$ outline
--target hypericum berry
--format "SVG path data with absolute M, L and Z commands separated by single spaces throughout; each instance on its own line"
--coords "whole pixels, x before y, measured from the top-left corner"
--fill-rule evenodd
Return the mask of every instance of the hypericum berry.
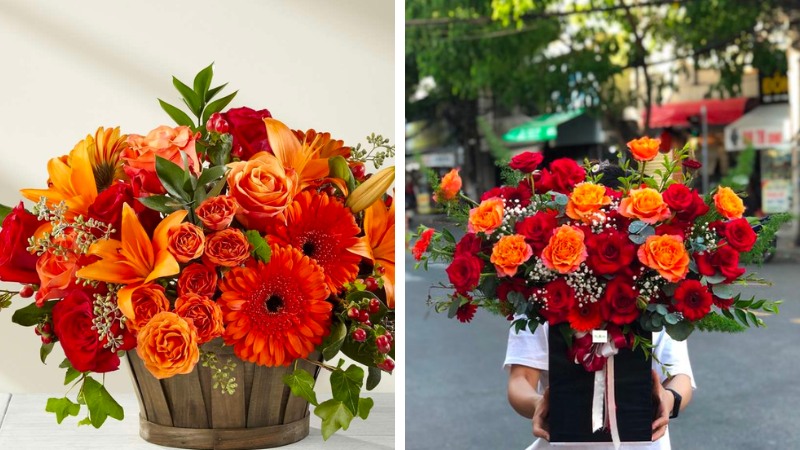
M 336 195 L 336 189 L 333 185 L 327 184 L 329 185 L 326 185 L 320 189 L 320 192 L 326 194 L 330 197 L 332 197 Z
M 370 320 L 370 316 L 368 311 L 362 311 L 361 310 L 360 315 L 358 320 L 363 323 L 368 323 Z
M 377 299 L 371 299 L 369 303 L 369 310 L 371 314 L 375 314 L 379 312 L 380 310 L 381 304 L 379 300 Z
M 388 353 L 391 349 L 391 338 L 387 335 L 383 335 L 376 338 L 376 344 L 379 352 L 384 354 Z
M 359 181 L 363 181 L 365 177 L 365 165 L 362 163 L 355 163 L 351 168 L 352 173 L 355 179 Z
M 30 285 L 26 285 L 21 288 L 21 289 L 19 293 L 19 296 L 23 298 L 29 298 L 33 295 L 34 291 L 33 287 Z
M 45 344 L 49 344 L 53 342 L 52 338 L 44 336 L 42 336 L 41 339 L 42 343 Z
M 387 196 L 384 202 L 386 207 L 391 207 L 391 206 L 393 202 L 393 197 L 387 195 Z
M 45 323 L 41 326 L 41 330 L 42 334 L 48 335 L 52 333 L 52 328 L 50 323 L 48 322 L 49 323 Z
M 367 277 L 364 282 L 366 286 L 366 290 L 373 292 L 378 290 L 379 288 L 378 284 L 374 277 Z
M 377 365 L 378 368 L 385 371 L 390 373 L 394 370 L 395 366 L 395 362 L 392 358 L 387 356 L 383 361 L 378 364 Z
M 348 317 L 351 319 L 357 320 L 359 319 L 361 315 L 361 311 L 357 308 L 349 308 L 347 312 Z
M 351 335 L 352 339 L 357 342 L 364 342 L 366 339 L 367 335 L 365 330 L 360 328 L 354 330 Z
M 220 113 L 213 113 L 209 118 L 206 125 L 207 130 L 211 132 L 224 133 L 228 133 L 229 128 L 228 122 L 224 119 Z
M 381 276 L 385 274 L 385 268 L 381 266 L 379 266 L 375 268 L 375 272 L 379 275 L 381 275 Z

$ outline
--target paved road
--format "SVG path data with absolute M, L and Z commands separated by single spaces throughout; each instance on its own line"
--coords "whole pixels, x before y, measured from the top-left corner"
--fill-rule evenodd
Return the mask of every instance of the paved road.
M 800 264 L 777 257 L 775 262 L 755 270 L 763 276 L 776 282 L 774 286 L 751 291 L 768 297 L 786 299 L 779 317 L 765 317 L 768 327 L 734 335 L 695 333 L 689 339 L 689 349 L 698 388 L 691 406 L 670 426 L 674 449 L 698 450 L 715 449 L 800 449 L 800 382 Z M 532 441 L 529 421 L 516 415 L 506 402 L 506 374 L 501 368 L 505 354 L 508 325 L 502 318 L 480 311 L 472 323 L 464 324 L 432 311 L 425 303 L 429 285 L 447 280 L 443 266 L 431 266 L 429 272 L 413 271 L 413 261 L 406 255 L 407 304 L 406 323 L 407 362 L 406 391 L 406 449 L 523 449 Z

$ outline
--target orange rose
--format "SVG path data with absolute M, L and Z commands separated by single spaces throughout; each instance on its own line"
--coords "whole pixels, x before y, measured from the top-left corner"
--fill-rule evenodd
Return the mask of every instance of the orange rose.
M 197 331 L 198 340 L 198 344 L 202 344 L 222 335 L 224 329 L 223 324 L 222 312 L 218 305 L 208 297 L 192 294 L 188 294 L 179 297 L 176 301 L 175 306 L 175 313 L 187 320 L 191 320 Z
M 628 142 L 627 145 L 633 156 L 636 160 L 644 162 L 653 160 L 658 155 L 661 143 L 660 139 L 654 139 L 647 137 L 643 137 L 638 139 L 634 139 Z
M 226 196 L 217 196 L 206 199 L 195 211 L 197 216 L 203 225 L 208 229 L 218 231 L 229 227 L 234 217 L 237 207 L 237 203 L 233 198 Z
M 205 255 L 210 262 L 216 265 L 227 267 L 233 267 L 238 266 L 245 262 L 250 255 L 250 245 L 246 237 L 240 230 L 233 228 L 229 228 L 210 235 L 206 240 Z
M 442 177 L 438 191 L 434 196 L 434 200 L 438 202 L 447 201 L 455 199 L 462 186 L 462 181 L 459 175 L 459 169 L 453 169 L 443 177 Z
M 217 288 L 218 277 L 215 269 L 199 263 L 195 263 L 187 266 L 180 274 L 177 285 L 178 295 L 195 294 L 203 296 L 213 297 Z
M 497 271 L 498 277 L 511 276 L 516 275 L 518 267 L 530 258 L 533 254 L 531 246 L 525 242 L 525 236 L 519 235 L 502 236 L 494 246 L 490 260 L 494 264 Z
M 171 312 L 159 312 L 139 332 L 138 337 L 137 354 L 142 360 L 146 368 L 159 380 L 181 374 L 188 374 L 193 370 L 199 359 L 199 351 L 196 328 L 190 322 Z
M 468 231 L 473 233 L 482 232 L 488 235 L 490 234 L 501 225 L 504 211 L 504 204 L 502 199 L 498 198 L 491 198 L 482 202 L 476 207 L 470 210 L 468 224 Z
M 618 209 L 621 215 L 625 217 L 638 219 L 644 222 L 652 225 L 659 221 L 667 219 L 671 216 L 671 212 L 668 206 L 664 201 L 661 194 L 657 190 L 650 188 L 642 188 L 640 189 L 631 189 L 627 197 L 623 198 Z
M 193 224 L 186 222 L 174 227 L 168 231 L 168 244 L 167 249 L 175 258 L 180 263 L 184 263 L 202 256 L 204 249 L 205 236 L 202 229 Z
M 295 171 L 287 171 L 278 159 L 274 156 L 264 152 L 260 152 L 247 162 L 237 162 L 227 165 L 231 168 L 227 180 L 230 190 L 230 194 L 239 205 L 236 216 L 239 221 L 249 228 L 263 227 L 266 220 L 279 214 L 291 203 L 299 185 L 298 176 Z
M 587 259 L 588 255 L 584 240 L 585 235 L 581 230 L 575 227 L 567 225 L 562 225 L 554 231 L 542 253 L 542 260 L 545 266 L 562 274 L 572 273 Z
M 194 134 L 189 127 L 181 126 L 174 128 L 167 126 L 160 126 L 144 136 L 132 134 L 128 136 L 128 147 L 123 151 L 122 156 L 126 163 L 124 167 L 125 173 L 133 180 L 135 185 L 143 189 L 147 192 L 160 194 L 166 192 L 156 174 L 155 166 L 156 156 L 166 159 L 184 168 L 183 153 L 188 157 L 189 170 L 193 173 L 199 173 L 200 165 L 195 147 L 195 141 L 201 134 Z
M 125 287 L 118 292 L 118 306 L 120 310 L 126 317 L 126 326 L 135 332 L 145 326 L 152 317 L 161 312 L 169 311 L 170 307 L 169 301 L 165 295 L 165 289 L 161 285 L 149 283 L 136 286 Z
M 36 299 L 37 305 L 41 306 L 48 300 L 60 298 L 66 294 L 69 288 L 75 285 L 76 273 L 79 267 L 78 262 L 78 257 L 73 251 L 68 251 L 57 255 L 52 250 L 48 250 L 36 261 L 36 270 L 39 276 L 40 282 L 40 287 L 36 293 Z
M 662 277 L 673 283 L 677 282 L 684 278 L 688 272 L 690 258 L 685 248 L 681 237 L 673 235 L 655 235 L 647 238 L 644 244 L 641 245 L 638 250 L 638 257 L 641 262 L 648 267 L 657 270 Z
M 719 188 L 713 198 L 717 211 L 723 216 L 728 219 L 734 219 L 741 218 L 745 210 L 742 199 L 730 188 L 725 186 Z
M 566 209 L 567 216 L 576 220 L 580 220 L 585 223 L 590 223 L 595 219 L 602 218 L 604 215 L 600 208 L 611 203 L 611 198 L 606 193 L 606 187 L 588 182 L 576 185 L 570 196 Z

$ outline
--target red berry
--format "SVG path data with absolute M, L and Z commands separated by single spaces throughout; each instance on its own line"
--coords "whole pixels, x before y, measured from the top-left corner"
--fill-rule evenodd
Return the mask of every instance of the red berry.
M 387 335 L 383 335 L 376 338 L 376 344 L 379 352 L 384 354 L 388 353 L 391 349 L 391 338 Z
M 209 118 L 206 124 L 206 127 L 208 131 L 220 133 L 227 133 L 229 129 L 228 123 L 223 117 L 220 113 L 213 113 Z
M 371 299 L 369 305 L 369 310 L 371 314 L 375 314 L 379 312 L 380 310 L 381 304 L 379 300 L 377 299 Z
M 366 332 L 364 329 L 358 328 L 352 332 L 352 339 L 357 342 L 363 342 L 366 340 L 366 336 L 367 336 Z
M 349 308 L 347 312 L 348 317 L 352 319 L 358 320 L 360 318 L 361 312 L 358 308 Z
M 375 268 L 375 272 L 379 275 L 381 275 L 381 276 L 385 274 L 385 268 L 381 266 L 379 266 Z
M 43 337 L 42 335 L 41 340 L 43 344 L 48 344 L 52 343 L 52 338 L 44 336 Z
M 373 277 L 369 277 L 365 279 L 366 290 L 373 292 L 378 290 L 379 288 L 377 281 Z
M 394 370 L 395 366 L 395 362 L 392 358 L 387 356 L 382 362 L 377 365 L 378 368 L 385 371 L 390 373 Z
M 367 311 L 362 311 L 361 310 L 360 315 L 358 320 L 363 323 L 368 323 L 370 320 L 369 312 Z
M 330 197 L 332 197 L 336 195 L 336 188 L 332 185 L 329 184 L 321 188 L 320 192 L 326 194 Z
M 351 170 L 353 175 L 356 180 L 363 181 L 363 180 L 365 176 L 365 167 L 363 163 L 357 163 L 351 167 Z
M 33 295 L 34 291 L 33 287 L 30 285 L 24 285 L 19 292 L 20 297 L 25 298 L 29 298 Z
M 393 202 L 393 197 L 388 195 L 384 202 L 386 207 L 391 207 L 391 206 Z
M 51 334 L 52 330 L 51 324 L 49 323 L 44 323 L 41 327 L 41 332 L 48 335 Z

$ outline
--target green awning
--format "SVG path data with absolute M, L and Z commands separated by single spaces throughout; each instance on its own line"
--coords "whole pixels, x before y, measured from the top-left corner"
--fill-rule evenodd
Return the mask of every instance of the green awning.
M 503 135 L 503 140 L 516 143 L 527 142 L 538 142 L 554 140 L 558 137 L 558 126 L 579 116 L 584 113 L 583 109 L 570 111 L 540 115 L 526 123 L 510 130 Z

